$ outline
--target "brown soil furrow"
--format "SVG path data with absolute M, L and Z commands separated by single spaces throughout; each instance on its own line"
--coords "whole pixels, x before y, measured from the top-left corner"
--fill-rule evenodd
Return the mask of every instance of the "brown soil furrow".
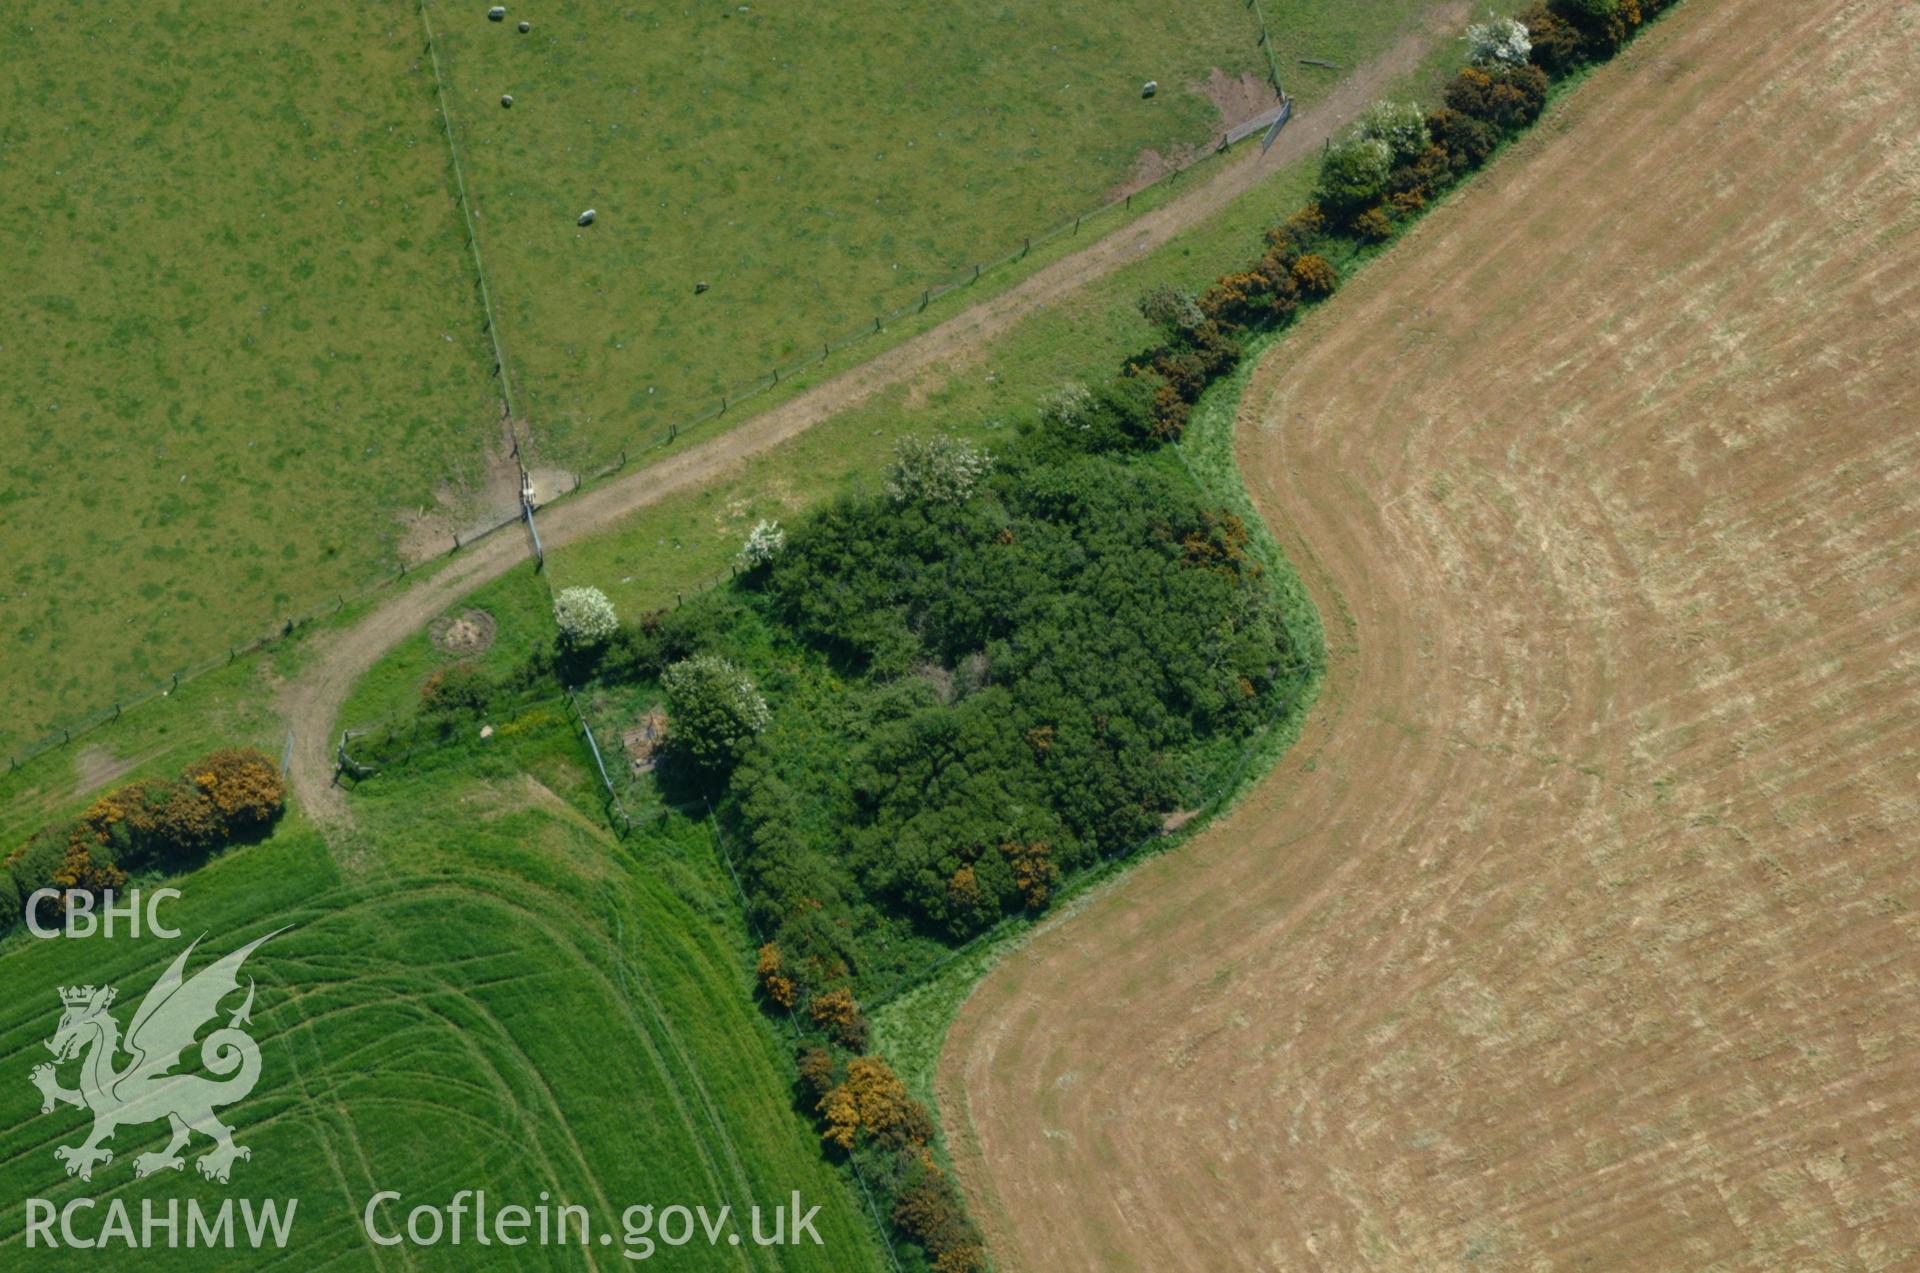
M 1176 855 L 1148 862 L 1008 958 L 961 1011 L 942 1060 L 939 1092 L 957 1163 L 999 1261 L 1009 1268 L 1736 1268 L 1920 1266 L 1920 1100 L 1910 1061 L 1920 1037 L 1920 842 L 1920 566 L 1920 214 L 1920 8 L 1845 0 L 1690 0 L 1325 308 L 1259 367 L 1241 408 L 1240 460 L 1251 492 L 1300 569 L 1330 627 L 1328 686 L 1300 745 L 1236 810 Z

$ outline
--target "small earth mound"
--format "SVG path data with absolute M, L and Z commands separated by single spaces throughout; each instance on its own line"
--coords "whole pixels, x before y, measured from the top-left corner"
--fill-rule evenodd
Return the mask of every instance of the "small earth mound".
M 492 615 L 480 610 L 468 609 L 457 615 L 444 616 L 435 622 L 431 629 L 431 638 L 436 648 L 446 653 L 463 656 L 479 654 L 490 648 L 495 639 L 496 625 Z

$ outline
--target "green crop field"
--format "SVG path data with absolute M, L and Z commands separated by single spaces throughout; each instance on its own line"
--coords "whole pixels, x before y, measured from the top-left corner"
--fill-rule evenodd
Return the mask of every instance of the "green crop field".
M 0 1265 L 98 1268 L 103 1252 L 25 1250 L 23 1198 L 97 1198 L 95 1232 L 111 1199 L 125 1201 L 138 1224 L 140 1200 L 298 1199 L 288 1267 L 582 1268 L 579 1247 L 482 1252 L 473 1246 L 376 1250 L 363 1236 L 359 1216 L 376 1191 L 399 1191 L 404 1203 L 383 1213 L 395 1230 L 418 1203 L 442 1206 L 461 1188 L 485 1188 L 493 1204 L 577 1203 L 615 1237 L 614 1255 L 587 1253 L 601 1268 L 621 1266 L 622 1213 L 632 1204 L 732 1206 L 745 1233 L 749 1206 L 804 1198 L 824 1246 L 658 1249 L 674 1267 L 848 1270 L 880 1268 L 885 1256 L 855 1194 L 823 1158 L 793 1106 L 781 1042 L 752 1004 L 738 918 L 703 833 L 611 841 L 598 820 L 563 801 L 583 780 L 564 721 L 547 708 L 502 725 L 501 751 L 365 788 L 355 800 L 357 833 L 334 851 L 298 821 L 175 882 L 185 896 L 160 912 L 184 937 L 34 941 L 17 932 L 0 954 L 0 976 L 10 991 L 0 1017 L 0 1192 L 15 1200 L 0 1217 Z M 84 1139 L 88 1117 L 65 1105 L 46 1115 L 27 1076 L 60 1017 L 59 985 L 117 985 L 115 1013 L 124 1029 L 146 988 L 187 941 L 207 933 L 189 971 L 283 925 L 296 926 L 258 949 L 243 970 L 259 983 L 253 1021 L 264 1068 L 254 1093 L 222 1114 L 251 1152 L 225 1187 L 200 1179 L 190 1162 L 209 1145 L 195 1137 L 186 1171 L 135 1179 L 133 1158 L 166 1141 L 160 1122 L 122 1128 L 90 1183 L 68 1178 L 52 1150 Z M 248 1251 L 147 1251 L 141 1268 L 258 1268 L 268 1256 Z
M 438 101 L 444 90 L 522 426 L 547 463 L 573 464 L 705 407 L 707 399 L 1097 201 L 1218 123 L 1201 82 L 1265 68 L 1241 0 L 1179 10 L 1126 0 L 1089 15 L 970 3 L 943 8 L 716 6 L 585 13 L 514 6 L 498 25 L 479 7 L 316 4 L 225 17 L 114 1 L 81 14 L 29 6 L 0 58 L 0 93 L 27 106 L 1 121 L 0 194 L 0 274 L 19 296 L 0 431 L 14 461 L 0 481 L 2 753 L 343 592 L 340 626 L 368 610 L 353 590 L 399 563 L 410 509 L 471 518 L 501 434 L 500 397 Z M 92 1183 L 66 1179 L 51 1151 L 85 1135 L 79 1111 L 44 1114 L 25 1074 L 45 1057 L 62 983 L 119 984 L 123 1020 L 177 947 L 152 941 L 0 942 L 8 1003 L 0 1011 L 0 1187 L 17 1199 L 301 1198 L 290 1267 L 448 1267 L 475 1263 L 474 1248 L 377 1252 L 359 1235 L 358 1210 L 377 1188 L 440 1204 L 460 1188 L 582 1204 L 603 1229 L 630 1203 L 751 1206 L 799 1192 L 821 1207 L 821 1250 L 672 1253 L 683 1267 L 879 1269 L 881 1231 L 797 1110 L 785 1039 L 755 1005 L 739 905 L 698 823 L 661 817 L 624 842 L 611 841 L 563 716 L 535 708 L 504 722 L 492 751 L 467 745 L 356 789 L 349 828 L 321 835 L 295 813 L 273 836 L 180 878 L 175 920 L 215 955 L 291 921 L 252 963 L 266 1077 L 232 1119 L 254 1152 L 225 1191 L 193 1176 L 134 1181 L 130 1159 L 164 1140 L 157 1123 L 124 1131 Z M 1104 376 L 1147 335 L 1131 301 L 1150 282 L 1197 283 L 1235 260 L 1311 178 L 1306 163 L 1187 235 L 914 387 L 884 394 L 705 490 L 673 498 L 609 534 L 556 551 L 551 581 L 599 583 L 630 614 L 712 581 L 750 524 L 871 479 L 897 435 L 946 427 L 987 441 L 1062 379 Z M 0 830 L 14 843 L 109 781 L 176 773 L 188 755 L 243 741 L 279 755 L 281 690 L 313 650 L 296 636 L 0 777 Z M 1389 43 L 1430 0 L 1278 0 L 1266 17 L 1289 50 L 1351 64 Z M 496 672 L 550 637 L 550 594 L 529 566 L 458 603 L 488 611 L 499 641 L 475 663 Z M 363 679 L 335 727 L 412 712 L 428 674 L 454 660 L 417 632 Z M 88 1267 L 87 1253 L 25 1256 L 19 1207 L 0 1218 L 0 1265 Z M 523 1249 L 510 1267 L 615 1267 L 616 1253 Z M 204 1253 L 154 1252 L 142 1266 L 208 1268 Z M 1303 102 L 1333 82 L 1282 62 Z

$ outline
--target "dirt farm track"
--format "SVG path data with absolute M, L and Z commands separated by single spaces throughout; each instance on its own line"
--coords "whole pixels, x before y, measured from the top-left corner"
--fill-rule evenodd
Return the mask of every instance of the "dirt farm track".
M 950 1035 L 940 1070 L 942 1108 L 961 1175 L 1004 1269 L 1920 1269 L 1920 280 L 1920 2 L 1687 0 L 1502 161 L 1268 355 L 1242 404 L 1238 453 L 1258 502 L 1315 593 L 1330 632 L 1330 681 L 1300 744 L 1231 817 L 1042 930 L 982 983 Z

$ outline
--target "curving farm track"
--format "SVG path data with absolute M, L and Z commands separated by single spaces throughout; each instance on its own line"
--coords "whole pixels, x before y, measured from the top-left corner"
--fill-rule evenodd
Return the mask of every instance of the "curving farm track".
M 1415 70 L 1434 47 L 1457 32 L 1470 10 L 1465 0 L 1445 0 L 1374 60 L 1355 68 L 1318 106 L 1300 113 L 1265 156 L 1253 145 L 1199 175 L 1184 192 L 1086 247 L 1048 265 L 1001 293 L 717 436 L 565 499 L 539 515 L 544 544 L 551 549 L 612 527 L 625 517 L 674 493 L 700 486 L 889 387 L 903 384 L 973 354 L 1029 316 L 1119 269 L 1213 215 L 1287 162 L 1310 155 L 1397 80 Z M 392 646 L 427 624 L 461 597 L 530 558 L 523 536 L 501 532 L 468 546 L 456 562 L 388 600 L 353 626 L 319 640 L 317 654 L 280 696 L 280 707 L 296 738 L 288 776 L 304 809 L 325 823 L 346 818 L 346 802 L 333 784 L 336 717 L 353 686 Z
M 1257 501 L 1307 579 L 1329 627 L 1329 685 L 1300 745 L 1230 818 L 1044 929 L 982 983 L 951 1032 L 941 1066 L 942 1111 L 968 1193 L 1002 1267 L 1015 1269 L 1920 1268 L 1920 436 L 1920 4 L 1844 0 L 1688 0 L 1523 144 L 1270 354 L 1241 406 L 1239 457 Z

